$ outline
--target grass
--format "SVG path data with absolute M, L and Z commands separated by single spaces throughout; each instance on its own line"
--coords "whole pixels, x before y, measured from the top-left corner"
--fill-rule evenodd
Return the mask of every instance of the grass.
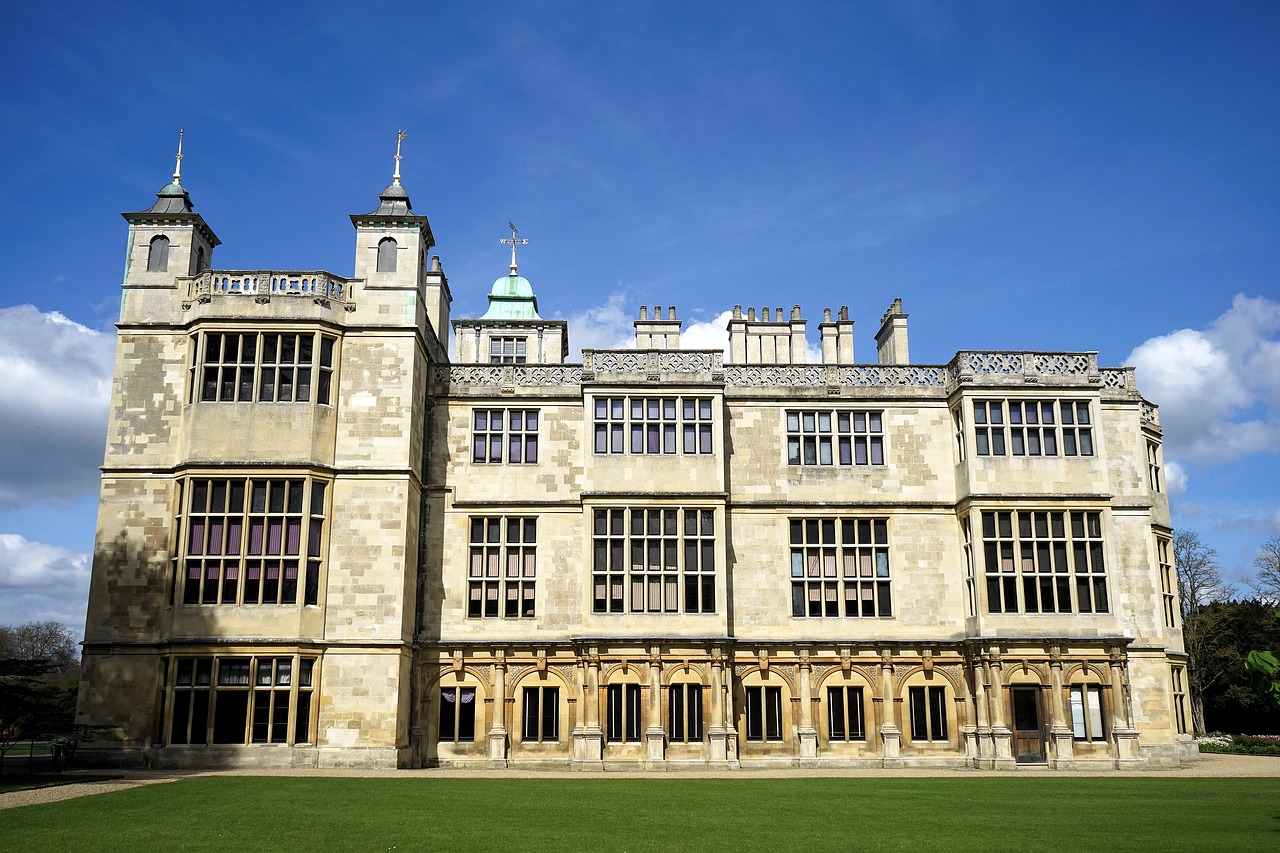
M 1109 850 L 1214 851 L 1276 850 L 1280 843 L 1280 778 L 1011 778 L 623 779 L 600 777 L 553 779 L 202 777 L 38 806 L 0 811 L 0 837 L 5 849 L 28 851 L 255 850 L 396 851 L 431 850 L 733 850 L 1016 851 Z

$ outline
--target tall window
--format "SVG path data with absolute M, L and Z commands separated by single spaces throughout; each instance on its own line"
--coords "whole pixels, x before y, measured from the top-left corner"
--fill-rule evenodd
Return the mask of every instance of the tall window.
M 757 686 L 745 688 L 746 708 L 746 740 L 758 742 L 782 740 L 782 700 L 780 687 L 764 687 Z
M 468 572 L 468 617 L 532 618 L 535 614 L 537 518 L 511 517 L 479 517 L 470 519 L 470 560 Z
M 296 604 L 317 605 L 324 528 L 326 483 L 317 480 L 258 478 L 247 479 L 195 478 L 188 481 L 179 521 L 185 528 L 181 557 L 181 604 Z
M 792 597 L 791 616 L 800 617 L 867 617 L 892 616 L 887 521 L 883 519 L 795 519 L 790 522 Z
M 195 337 L 192 366 L 192 403 L 198 398 L 202 402 L 309 402 L 314 394 L 315 402 L 326 405 L 330 404 L 335 339 L 312 332 L 294 333 L 206 333 Z
M 1102 688 L 1097 685 L 1083 685 L 1070 687 L 1069 703 L 1074 739 L 1082 741 L 1100 741 L 1105 740 L 1103 721 Z
M 641 738 L 641 687 L 636 684 L 612 684 L 607 686 L 607 738 L 608 742 L 627 743 L 639 742 Z
M 1173 706 L 1176 729 L 1179 734 L 1189 734 L 1187 715 L 1185 677 L 1185 667 L 1173 666 L 1171 670 L 1173 691 Z
M 972 403 L 976 451 L 979 456 L 1093 456 L 1093 450 L 1090 408 L 1088 401 L 1052 400 L 979 400 Z
M 477 693 L 475 687 L 454 687 L 440 688 L 440 710 L 438 736 L 439 742 L 469 743 L 474 742 Z
M 649 509 L 596 509 L 593 515 L 593 613 L 660 612 L 715 613 L 715 510 L 687 508 Z
M 525 687 L 523 693 L 522 739 L 526 743 L 539 742 L 555 742 L 559 740 L 559 687 Z
M 166 236 L 161 235 L 155 237 L 150 241 L 147 266 L 147 271 L 167 271 L 170 242 Z
M 827 688 L 829 734 L 829 741 L 866 741 L 863 687 L 845 686 L 832 686 Z
M 967 516 L 960 519 L 964 551 L 966 587 L 967 615 L 976 617 L 978 610 L 978 604 L 977 581 L 973 556 L 972 537 L 970 520 Z
M 473 449 L 472 462 L 477 463 L 536 463 L 538 459 L 539 410 L 477 409 L 473 414 Z
M 286 656 L 267 657 L 183 657 L 175 660 L 173 688 L 166 688 L 172 708 L 168 744 L 310 743 L 311 704 L 315 658 Z
M 877 411 L 787 411 L 787 463 L 794 465 L 860 465 L 884 465 L 882 413 Z
M 1060 612 L 1103 613 L 1108 611 L 1108 604 L 1100 513 L 1084 511 L 986 511 L 982 515 L 988 611 L 994 613 L 1047 613 Z
M 398 244 L 393 238 L 386 237 L 378 242 L 376 272 L 397 272 L 397 256 Z
M 526 339 L 522 337 L 492 337 L 490 341 L 490 363 L 497 364 L 523 364 L 527 362 Z
M 1176 580 L 1173 564 L 1171 539 L 1163 536 L 1157 536 L 1155 540 L 1161 591 L 1163 617 L 1165 626 L 1169 628 L 1176 628 L 1176 617 L 1178 609 L 1176 603 Z
M 916 741 L 944 741 L 948 739 L 946 689 L 940 686 L 909 687 L 909 699 L 911 726 L 911 740 Z
M 668 699 L 668 737 L 671 742 L 682 743 L 692 743 L 701 742 L 702 738 L 703 711 L 702 704 L 702 686 L 697 684 L 678 684 L 669 686 Z
M 1147 441 L 1147 454 L 1150 491 L 1158 493 L 1164 491 L 1164 483 L 1160 461 L 1160 447 L 1156 442 Z
M 626 452 L 649 455 L 676 454 L 711 454 L 713 450 L 712 402 L 710 398 L 686 397 L 600 397 L 594 399 L 594 447 L 597 454 L 620 454 Z

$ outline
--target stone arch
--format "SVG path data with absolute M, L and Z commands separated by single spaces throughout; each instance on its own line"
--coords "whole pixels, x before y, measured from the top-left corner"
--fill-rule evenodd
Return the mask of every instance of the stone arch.
M 865 672 L 853 666 L 847 672 L 839 666 L 833 667 L 816 679 L 813 688 L 818 707 L 815 722 L 820 742 L 837 745 L 869 741 L 876 726 L 874 703 L 877 689 Z M 857 688 L 860 692 L 856 693 L 848 688 Z
M 515 710 L 510 733 L 512 744 L 529 747 L 563 744 L 567 742 L 571 728 L 569 710 L 577 696 L 572 683 L 564 674 L 550 667 L 543 669 L 529 667 L 511 680 L 508 693 Z
M 671 662 L 663 668 L 661 682 L 663 686 L 682 683 L 699 683 L 705 686 L 709 684 L 707 673 L 704 667 L 698 664 L 681 662 Z

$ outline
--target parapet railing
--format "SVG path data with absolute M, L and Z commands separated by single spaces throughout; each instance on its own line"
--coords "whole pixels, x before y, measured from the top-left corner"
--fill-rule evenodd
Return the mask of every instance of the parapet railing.
M 1062 352 L 960 351 L 946 365 L 725 364 L 723 352 L 716 350 L 589 350 L 584 350 L 582 365 L 463 365 L 438 367 L 435 379 L 438 383 L 469 385 L 559 385 L 586 382 L 632 381 L 640 377 L 653 382 L 687 377 L 694 382 L 706 381 L 733 386 L 765 388 L 898 388 L 945 394 L 965 385 L 994 386 L 1097 387 L 1108 397 L 1139 398 L 1132 367 L 1099 368 L 1095 352 Z
M 205 270 L 189 279 L 191 300 L 201 301 L 215 295 L 285 297 L 297 296 L 318 298 L 342 302 L 349 301 L 351 280 L 324 271 L 220 270 Z

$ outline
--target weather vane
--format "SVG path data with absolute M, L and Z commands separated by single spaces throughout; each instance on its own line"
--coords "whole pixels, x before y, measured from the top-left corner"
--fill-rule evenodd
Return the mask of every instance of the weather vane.
M 175 171 L 173 175 L 173 182 L 176 184 L 180 183 L 181 162 L 183 158 L 182 150 L 182 146 L 184 130 L 180 128 L 178 148 L 176 158 Z
M 393 182 L 396 186 L 400 184 L 400 174 L 401 148 L 401 144 L 407 135 L 407 130 L 398 130 L 397 145 L 395 157 L 395 168 L 393 176 Z
M 516 258 L 517 245 L 526 245 L 530 242 L 526 239 L 517 237 L 518 231 L 516 227 L 513 223 L 509 222 L 508 225 L 511 231 L 512 236 L 509 238 L 501 238 L 500 243 L 511 245 L 511 257 L 510 270 L 512 275 L 516 274 L 517 267 Z

